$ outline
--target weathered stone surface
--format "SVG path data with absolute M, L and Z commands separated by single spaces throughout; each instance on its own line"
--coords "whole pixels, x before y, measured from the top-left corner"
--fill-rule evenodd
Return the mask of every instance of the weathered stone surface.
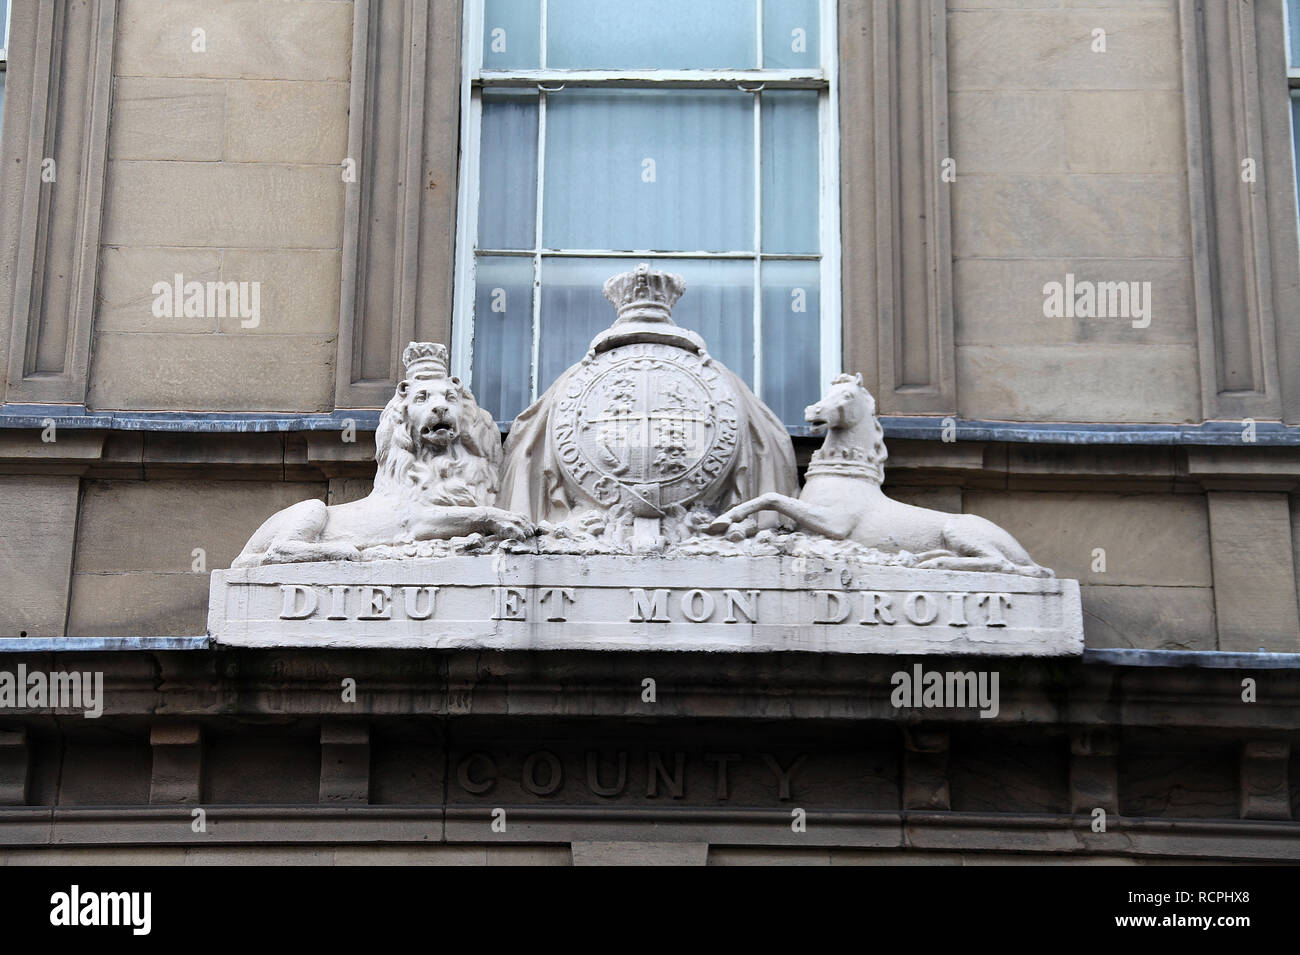
M 1231 743 L 1214 745 L 1200 739 L 1194 747 L 1165 740 L 1160 747 L 1140 738 L 1125 739 L 1118 758 L 1120 810 L 1124 816 L 1175 817 L 1192 818 L 1233 817 L 1239 813 L 1238 796 L 1240 751 Z
M 958 345 L 1001 345 L 1010 346 L 1089 343 L 1122 344 L 1130 348 L 1138 344 L 1196 343 L 1196 331 L 1190 259 L 1045 259 L 1025 257 L 1007 259 L 965 258 L 954 261 L 955 334 Z M 1052 282 L 1064 284 L 1069 273 L 1078 281 L 1131 283 L 1150 283 L 1149 299 L 1144 285 L 1138 285 L 1144 309 L 1149 301 L 1149 324 L 1139 328 L 1148 320 L 1133 313 L 1128 317 L 1049 317 L 1044 314 L 1045 286 Z M 1091 394 L 1078 396 L 1085 406 Z
M 150 746 L 145 738 L 137 737 L 124 741 L 105 739 L 68 739 L 61 754 L 62 769 L 58 777 L 57 803 L 61 806 L 103 806 L 148 805 L 150 796 L 151 762 Z
M 904 755 L 901 785 L 901 802 L 903 810 L 946 811 L 952 808 L 949 777 L 949 735 L 946 729 L 932 728 L 904 727 Z
M 162 847 L 114 846 L 110 847 L 78 847 L 12 848 L 0 849 L 0 865 L 19 866 L 38 866 L 99 865 L 109 866 L 124 865 L 184 865 L 187 850 L 182 847 Z
M 118 75 L 189 76 L 347 81 L 353 17 L 352 4 L 317 0 L 291 0 L 268 4 L 250 0 L 227 0 L 217 6 L 203 0 L 124 0 L 119 13 L 115 69 Z M 195 29 L 203 30 L 204 52 L 196 51 Z
M 285 461 L 284 436 L 276 433 L 241 433 L 206 435 L 199 446 L 185 434 L 173 433 L 149 433 L 143 443 L 141 459 L 146 472 L 146 480 L 161 480 L 170 471 L 172 479 L 191 480 L 201 473 L 205 477 L 212 477 L 215 470 L 222 465 L 235 466 L 240 477 L 250 479 L 258 477 L 273 481 L 282 480 Z
M 1291 746 L 1288 740 L 1256 740 L 1243 743 L 1241 755 L 1240 802 L 1242 818 L 1289 820 L 1292 818 L 1288 768 Z
M 200 634 L 204 631 L 206 587 L 203 575 L 185 573 L 132 572 L 128 573 L 77 573 L 73 575 L 71 599 L 67 627 L 68 635 L 88 637 L 153 635 L 171 636 Z
M 79 526 L 80 537 L 68 622 L 68 634 L 79 636 L 184 635 L 204 632 L 208 569 L 230 563 L 245 538 L 269 512 L 322 489 L 317 484 L 187 481 L 88 481 Z M 200 570 L 192 569 L 201 555 Z
M 981 10 L 1018 10 L 1057 9 L 1061 8 L 1065 0 L 948 0 L 948 8 L 953 11 Z
M 342 803 L 365 804 L 369 801 L 371 756 L 370 733 L 367 724 L 331 723 L 322 724 L 321 733 L 320 802 L 332 804 Z
M 1178 449 L 1167 445 L 1056 445 L 1025 443 L 1006 446 L 1005 466 L 1008 476 L 1008 487 L 1012 490 L 1042 490 L 1047 481 L 1068 481 L 1075 489 L 1085 485 L 1096 492 L 1120 492 L 1132 490 L 1142 493 L 1169 492 L 1174 486 L 1182 462 Z
M 227 84 L 227 100 L 225 120 L 225 160 L 235 162 L 341 163 L 347 150 L 348 84 L 282 81 L 232 81 Z
M 1183 104 L 1181 90 L 1125 91 L 1076 91 L 1065 94 L 1064 107 L 1067 161 L 1070 173 L 1140 173 L 1165 174 L 1183 167 L 1186 162 L 1185 134 L 1181 122 Z M 1163 117 L 1163 121 L 1152 121 L 1153 116 Z
M 68 610 L 69 578 L 72 562 L 79 487 L 77 477 L 52 475 L 0 476 L 0 528 L 0 579 L 5 582 L 0 591 L 0 636 L 62 636 Z
M 323 494 L 321 485 L 304 483 L 180 480 L 143 482 L 87 481 L 81 514 L 76 569 L 79 573 L 118 573 L 132 571 L 194 574 L 203 579 L 206 571 L 230 564 L 249 534 L 265 517 L 295 500 Z M 203 568 L 197 572 L 193 570 L 194 548 L 203 548 Z
M 576 841 L 572 844 L 573 865 L 638 865 L 701 866 L 706 864 L 708 853 L 708 843 L 658 842 L 598 842 Z
M 1166 174 L 1157 176 L 1118 175 L 1098 176 L 973 176 L 962 182 L 953 192 L 953 249 L 955 258 L 984 257 L 1032 258 L 1036 256 L 1101 258 L 1183 256 L 1190 254 L 1190 233 L 1184 177 Z
M 1300 617 L 1297 606 L 1288 496 L 1280 493 L 1208 492 L 1210 537 L 1220 650 L 1300 651 Z
M 197 335 L 107 332 L 97 336 L 89 402 L 95 409 L 166 410 L 179 407 L 223 411 L 262 410 L 320 412 L 332 409 L 336 348 L 333 338 L 301 335 L 269 336 L 244 332 L 221 335 Z
M 150 738 L 153 759 L 149 799 L 151 804 L 198 804 L 201 800 L 203 757 L 202 728 L 196 723 L 164 724 L 152 726 Z
M 29 465 L 36 469 L 47 469 L 45 473 L 60 473 L 67 465 L 82 466 L 100 459 L 108 437 L 102 433 L 53 428 L 47 431 L 48 424 L 43 421 L 40 429 L 0 431 L 0 461 L 11 467 L 18 465 Z
M 217 331 L 217 316 L 192 317 L 174 314 L 159 317 L 154 314 L 154 303 L 160 293 L 155 293 L 154 286 L 161 282 L 172 288 L 178 273 L 184 276 L 184 282 L 197 281 L 205 283 L 220 280 L 222 252 L 216 249 L 172 248 L 138 248 L 106 245 L 100 252 L 100 302 L 96 317 L 96 332 L 151 332 L 176 334 Z
M 1009 529 L 1060 576 L 1077 578 L 1084 585 L 1212 586 L 1210 565 L 1205 545 L 1209 525 L 1203 496 L 1191 494 L 1092 494 L 1073 492 L 999 492 L 971 490 L 964 492 L 964 505 Z
M 186 850 L 185 865 L 204 865 L 227 866 L 236 865 L 285 866 L 328 866 L 334 864 L 334 854 L 330 849 L 301 846 L 234 846 Z
M 1181 83 L 1176 12 L 1168 3 L 1159 9 L 1107 9 L 1103 18 L 1098 11 L 1074 10 L 1048 11 L 1012 9 L 955 11 L 949 19 L 949 83 L 952 90 L 979 89 L 1177 89 Z M 1093 28 L 1105 28 L 1107 35 L 1106 53 L 1093 52 Z
M 222 158 L 225 133 L 226 83 L 214 80 L 120 76 L 114 81 L 113 108 L 108 141 L 110 158 L 118 160 L 163 160 L 216 161 Z
M 373 479 L 330 478 L 326 501 L 331 506 L 360 500 L 370 494 L 373 489 Z
M 319 739 L 315 737 L 279 737 L 218 736 L 214 734 L 205 744 L 205 803 L 211 804 L 313 804 L 318 802 L 321 764 Z
M 1200 419 L 1199 382 L 1196 347 L 1189 345 L 1095 345 L 1046 345 L 1015 347 L 965 345 L 957 348 L 960 411 L 963 417 L 984 420 L 1103 422 L 1192 422 Z M 1099 382 L 1098 387 L 1081 387 L 1079 382 Z
M 898 487 L 890 485 L 888 489 L 889 495 L 900 502 L 919 507 L 955 514 L 962 513 L 962 490 L 958 487 L 918 487 L 904 486 Z
M 952 810 L 959 812 L 1067 812 L 1070 806 L 1068 748 L 1054 740 L 1048 740 L 1013 731 L 994 734 L 982 726 L 968 726 L 952 730 L 949 772 Z
M 980 91 L 954 91 L 950 96 L 951 149 L 956 160 L 958 178 L 970 174 L 1041 174 L 1066 172 L 1064 103 L 1060 93 L 1040 91 Z
M 1086 645 L 1091 648 L 1133 647 L 1145 649 L 1190 650 L 1217 650 L 1214 591 L 1209 587 L 1097 586 L 1084 584 L 1081 589 Z
M 30 754 L 25 727 L 11 730 L 0 730 L 0 806 L 17 806 L 26 805 L 28 798 L 30 774 Z
M 905 653 L 1075 655 L 1083 648 L 1076 582 L 1018 575 L 863 566 L 800 558 L 747 558 L 740 562 L 703 558 L 499 554 L 492 556 L 391 561 L 275 564 L 213 573 L 208 629 L 220 643 L 239 646 L 396 647 L 651 650 L 795 650 L 852 653 Z
M 259 282 L 259 322 L 251 327 L 237 314 L 229 314 L 216 320 L 220 331 L 235 334 L 300 334 L 332 336 L 338 331 L 340 253 L 332 250 L 262 249 L 224 249 L 221 254 L 221 279 L 227 282 Z
M 472 846 L 438 844 L 423 846 L 342 846 L 335 848 L 333 853 L 335 865 L 529 865 L 570 866 L 573 862 L 570 848 L 566 846 L 523 845 L 517 846 L 499 845 Z
M 1119 746 L 1112 732 L 1105 730 L 1077 730 L 1071 733 L 1069 779 L 1071 812 L 1091 815 L 1099 808 L 1108 814 L 1118 812 L 1118 772 L 1117 757 Z
M 160 162 L 115 160 L 109 163 L 102 240 L 107 245 L 339 249 L 341 245 L 344 187 L 338 166 Z

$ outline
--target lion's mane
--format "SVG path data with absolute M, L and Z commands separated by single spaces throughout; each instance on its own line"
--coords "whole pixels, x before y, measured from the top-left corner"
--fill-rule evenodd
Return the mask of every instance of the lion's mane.
M 456 379 L 450 379 L 462 396 L 460 427 L 456 440 L 445 450 L 438 451 L 413 432 L 403 411 L 407 398 L 397 391 L 385 407 L 375 434 L 377 471 L 374 485 L 375 491 L 424 504 L 459 506 L 485 506 L 494 504 L 499 485 L 502 450 L 500 435 L 493 417 L 479 406 L 471 392 Z

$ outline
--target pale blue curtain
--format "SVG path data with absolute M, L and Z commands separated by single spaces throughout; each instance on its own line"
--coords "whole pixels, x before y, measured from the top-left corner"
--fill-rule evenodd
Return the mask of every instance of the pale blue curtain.
M 480 406 L 491 412 L 498 421 L 511 421 L 529 402 L 533 298 L 533 259 L 525 256 L 479 256 L 476 261 L 477 271 L 473 344 L 473 391 Z
M 639 3 L 628 0 L 547 0 L 547 67 L 557 68 L 604 69 L 661 68 L 665 69 L 750 68 L 756 67 L 756 0 L 651 0 Z
M 478 249 L 530 249 L 534 248 L 537 175 L 538 94 L 507 91 L 485 91 L 482 100 L 479 197 Z
M 803 409 L 818 399 L 823 385 L 820 372 L 820 299 L 819 262 L 812 260 L 767 260 L 762 263 L 762 340 L 763 384 L 761 397 L 787 426 L 805 425 Z
M 762 135 L 763 251 L 770 253 L 817 253 L 819 249 L 819 151 L 818 93 L 811 90 L 764 91 L 761 95 Z
M 1300 93 L 1293 92 L 1291 100 L 1292 114 L 1293 156 L 1298 158 L 1296 164 L 1297 187 L 1297 194 L 1300 194 Z
M 819 46 L 819 13 L 817 0 L 763 0 L 763 67 L 769 69 L 813 69 L 820 67 Z
M 543 237 L 545 248 L 620 250 L 742 251 L 753 247 L 753 96 L 736 90 L 683 91 L 574 89 L 548 96 Z
M 1300 67 L 1300 2 L 1296 0 L 1287 0 L 1287 12 L 1289 23 L 1289 43 L 1290 47 L 1289 58 L 1289 64 L 1293 67 Z
M 581 359 L 595 335 L 612 324 L 616 317 L 615 309 L 603 295 L 603 284 L 608 277 L 633 268 L 641 261 L 649 261 L 655 268 L 678 273 L 685 279 L 687 291 L 672 311 L 676 323 L 701 333 L 711 354 L 752 384 L 753 342 L 753 261 L 739 260 L 656 259 L 652 257 L 608 258 L 549 258 L 543 259 L 542 282 L 539 391 L 550 385 L 568 366 Z
M 484 0 L 483 43 L 483 68 L 487 70 L 536 69 L 540 67 L 540 5 L 538 0 Z

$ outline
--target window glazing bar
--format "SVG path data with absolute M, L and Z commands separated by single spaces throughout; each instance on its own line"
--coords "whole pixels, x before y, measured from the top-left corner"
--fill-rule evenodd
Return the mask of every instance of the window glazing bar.
M 725 88 L 742 84 L 762 84 L 769 88 L 823 88 L 828 84 L 824 70 L 630 70 L 626 71 L 604 70 L 543 70 L 481 70 L 472 81 L 474 85 L 488 87 L 528 87 L 542 84 L 553 87 L 560 84 L 570 87 L 595 86 L 630 86 L 650 88 Z

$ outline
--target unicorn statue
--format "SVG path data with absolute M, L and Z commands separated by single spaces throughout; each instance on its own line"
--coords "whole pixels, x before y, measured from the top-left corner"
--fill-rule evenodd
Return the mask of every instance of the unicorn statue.
M 931 569 L 1008 573 L 1036 577 L 1052 577 L 1054 572 L 1035 563 L 1013 536 L 988 520 L 972 514 L 951 514 L 909 505 L 888 498 L 881 489 L 887 455 L 873 397 L 864 386 L 861 375 L 840 374 L 820 401 L 806 408 L 805 417 L 815 432 L 826 432 L 823 446 L 813 455 L 798 499 L 770 491 L 725 511 L 706 528 L 714 535 L 753 534 L 756 524 L 746 519 L 762 511 L 775 511 L 794 522 L 800 530 L 836 540 L 849 541 L 888 553 L 908 552 L 916 557 L 916 566 Z

